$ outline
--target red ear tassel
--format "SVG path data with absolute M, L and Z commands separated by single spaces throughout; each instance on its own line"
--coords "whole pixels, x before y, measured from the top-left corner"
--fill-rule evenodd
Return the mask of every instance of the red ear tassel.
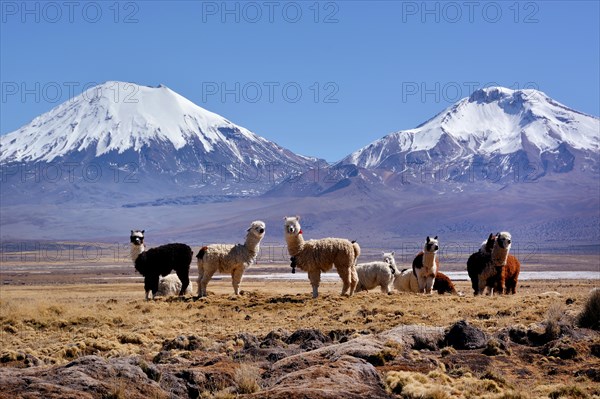
M 303 234 L 302 229 L 301 231 L 300 229 L 299 234 Z

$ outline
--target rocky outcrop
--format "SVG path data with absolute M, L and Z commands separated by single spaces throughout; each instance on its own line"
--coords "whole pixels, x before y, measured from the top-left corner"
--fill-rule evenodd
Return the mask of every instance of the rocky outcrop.
M 485 333 L 481 330 L 469 324 L 465 319 L 456 323 L 452 326 L 450 328 L 446 334 L 444 340 L 445 344 L 460 350 L 484 348 L 488 340 Z
M 401 350 L 426 347 L 436 348 L 443 339 L 443 329 L 417 326 L 399 326 L 381 334 L 360 336 L 350 340 L 352 331 L 337 331 L 329 336 L 316 329 L 301 329 L 290 334 L 283 330 L 273 331 L 261 340 L 250 334 L 240 334 L 237 338 L 244 346 L 230 357 L 202 349 L 201 338 L 193 336 L 181 336 L 165 342 L 162 349 L 151 361 L 138 357 L 113 358 L 107 359 L 97 356 L 85 356 L 61 366 L 41 366 L 25 368 L 0 367 L 0 398 L 95 398 L 120 397 L 133 398 L 162 397 L 197 398 L 204 392 L 224 391 L 250 398 L 281 398 L 290 399 L 303 397 L 347 399 L 370 397 L 384 398 L 389 397 L 382 379 L 376 368 L 391 359 L 402 356 Z M 247 392 L 248 376 L 243 373 L 249 366 L 259 371 L 253 377 L 259 392 Z
M 84 399 L 170 397 L 184 398 L 223 397 L 278 399 L 314 398 L 319 399 L 392 398 L 393 387 L 384 379 L 392 373 L 403 372 L 420 375 L 419 379 L 438 378 L 440 370 L 471 370 L 474 374 L 494 377 L 492 371 L 507 364 L 509 355 L 516 366 L 504 369 L 505 373 L 528 374 L 532 356 L 566 367 L 569 373 L 596 382 L 600 379 L 595 365 L 599 350 L 597 333 L 592 330 L 581 330 L 539 346 L 528 346 L 514 341 L 527 339 L 527 332 L 511 327 L 489 337 L 483 331 L 461 320 L 448 328 L 402 325 L 378 334 L 362 335 L 354 330 L 334 331 L 328 334 L 316 329 L 301 329 L 294 332 L 275 330 L 263 337 L 257 337 L 249 333 L 240 333 L 232 340 L 214 343 L 216 347 L 210 347 L 203 337 L 181 336 L 165 341 L 158 354 L 145 357 L 134 356 L 108 359 L 94 355 L 84 356 L 64 365 L 47 366 L 23 354 L 0 367 L 0 398 Z

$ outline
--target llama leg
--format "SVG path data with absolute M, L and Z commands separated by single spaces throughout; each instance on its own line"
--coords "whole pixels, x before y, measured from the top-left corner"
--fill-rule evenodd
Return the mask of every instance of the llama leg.
M 476 277 L 472 277 L 471 280 L 474 296 L 475 296 L 479 295 L 479 279 L 476 275 Z
M 318 295 L 318 290 L 320 282 L 320 270 L 316 270 L 318 271 L 312 271 L 308 273 L 308 276 L 311 283 L 312 289 L 312 297 L 317 299 Z
M 428 275 L 426 278 L 425 290 L 426 294 L 431 294 L 434 283 L 435 278 L 434 275 Z
M 479 275 L 478 282 L 478 291 L 479 295 L 483 295 L 486 288 L 487 279 L 481 275 Z
M 507 281 L 505 287 L 505 294 L 515 294 L 516 288 L 516 282 L 513 280 L 509 280 L 511 281 Z
M 353 266 L 351 270 L 350 279 L 351 277 L 350 286 L 350 297 L 355 292 L 358 282 L 358 276 L 355 265 Z
M 235 295 L 239 295 L 239 287 L 242 280 L 243 275 L 244 267 L 236 267 L 232 272 L 232 283 Z
M 158 290 L 159 280 L 159 276 L 157 275 L 155 276 L 149 276 L 145 278 L 145 284 L 146 300 L 149 300 L 149 295 L 151 291 L 152 293 L 152 298 L 153 300 Z
M 199 280 L 199 292 L 202 294 L 199 296 L 206 296 L 207 294 L 207 286 L 212 277 L 215 272 L 215 270 L 209 270 L 205 269 L 202 278 L 200 282 Z
M 197 294 L 198 298 L 202 297 L 203 295 L 201 287 L 202 287 L 201 282 L 203 277 L 204 271 L 204 266 L 199 264 L 198 267 L 197 290 Z
M 424 293 L 426 289 L 426 277 L 420 273 L 417 275 L 417 279 L 419 288 L 419 293 Z
M 338 273 L 342 280 L 343 284 L 341 295 L 345 296 L 350 288 L 351 284 L 350 271 L 349 269 L 337 268 Z
M 177 273 L 176 273 L 182 284 L 181 289 L 178 295 L 182 297 L 185 293 L 189 285 L 189 270 L 185 270 L 187 271 L 177 271 Z
M 505 282 L 505 275 L 504 270 L 503 270 L 500 275 L 498 280 L 498 284 L 496 288 L 497 293 L 501 296 L 504 292 Z
M 389 294 L 390 293 L 389 288 L 389 284 L 382 283 L 380 286 L 380 288 L 381 292 L 385 294 Z

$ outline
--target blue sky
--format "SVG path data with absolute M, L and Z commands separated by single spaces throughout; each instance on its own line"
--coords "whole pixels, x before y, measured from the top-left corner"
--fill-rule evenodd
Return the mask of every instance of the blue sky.
M 265 1 L 249 2 L 197 1 L 175 2 L 146 1 L 102 2 L 41 2 L 1 1 L 0 68 L 2 87 L 0 134 L 14 130 L 81 91 L 84 86 L 113 79 L 154 86 L 164 84 L 199 105 L 298 153 L 317 156 L 332 162 L 391 132 L 415 127 L 476 88 L 492 84 L 515 88 L 538 88 L 559 101 L 579 111 L 598 116 L 600 112 L 600 10 L 598 1 L 451 2 L 375 1 Z

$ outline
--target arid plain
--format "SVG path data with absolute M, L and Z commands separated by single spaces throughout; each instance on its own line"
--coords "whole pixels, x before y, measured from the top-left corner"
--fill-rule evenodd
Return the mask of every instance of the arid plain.
M 74 249 L 72 259 L 44 259 L 34 251 L 3 254 L 0 297 L 1 355 L 0 398 L 51 397 L 129 398 L 148 397 L 341 397 L 449 398 L 454 397 L 519 398 L 600 397 L 600 336 L 597 331 L 577 326 L 591 289 L 599 286 L 599 280 L 521 280 L 515 296 L 474 297 L 468 281 L 455 282 L 463 296 L 363 292 L 348 298 L 339 296 L 341 281 L 328 278 L 321 286 L 319 299 L 310 298 L 310 285 L 302 271 L 292 276 L 288 264 L 265 259 L 249 270 L 242 285 L 243 295 L 234 297 L 227 276 L 211 281 L 208 298 L 164 298 L 145 302 L 142 280 L 124 256 L 108 256 L 88 262 L 78 258 Z M 527 271 L 575 271 L 598 272 L 598 255 L 534 254 L 524 266 Z M 463 347 L 448 342 L 448 330 L 462 320 L 484 338 L 483 344 Z M 118 368 L 115 362 L 125 359 L 143 372 L 141 380 Z M 65 371 L 77 369 L 95 382 L 90 384 L 65 377 Z M 460 259 L 448 257 L 444 271 L 464 271 Z M 85 362 L 104 362 L 109 378 Z M 344 352 L 341 358 L 322 354 L 327 350 Z M 400 268 L 408 267 L 407 257 L 398 261 Z M 343 378 L 358 379 L 362 382 L 351 385 Z M 366 253 L 375 259 L 377 249 Z

